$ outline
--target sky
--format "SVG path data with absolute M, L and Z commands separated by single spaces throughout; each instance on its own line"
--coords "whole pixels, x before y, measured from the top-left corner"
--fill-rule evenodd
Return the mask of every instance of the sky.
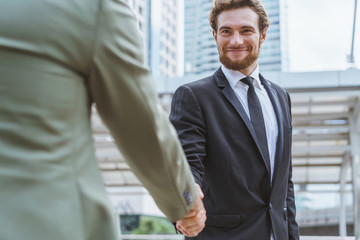
M 294 72 L 315 71 L 342 70 L 348 69 L 350 66 L 347 62 L 347 55 L 349 55 L 351 50 L 351 42 L 353 25 L 354 7 L 355 0 L 288 0 L 288 16 L 289 48 L 289 61 L 290 71 Z M 356 67 L 360 69 L 360 6 L 358 1 L 357 12 L 357 18 L 355 40 L 355 48 L 354 52 Z
M 351 66 L 347 63 L 347 57 L 350 53 L 353 27 L 354 7 L 355 0 L 287 0 L 288 8 L 289 60 L 290 71 L 294 72 L 315 71 L 322 71 L 345 70 Z M 337 206 L 339 203 L 339 195 L 330 193 L 303 193 L 296 196 L 309 198 L 308 202 L 298 203 L 310 208 L 324 208 Z M 355 38 L 355 47 L 354 52 L 356 67 L 360 70 L 360 2 L 358 2 L 357 11 L 357 18 Z M 347 205 L 351 200 L 351 194 L 347 195 Z

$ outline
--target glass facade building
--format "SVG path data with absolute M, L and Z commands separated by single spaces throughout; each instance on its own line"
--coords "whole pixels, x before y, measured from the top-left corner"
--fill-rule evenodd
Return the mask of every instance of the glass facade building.
M 216 45 L 212 35 L 212 30 L 209 24 L 209 13 L 211 9 L 211 0 L 184 0 L 184 74 L 199 73 L 216 70 L 219 66 L 218 53 Z
M 287 16 L 287 5 L 286 0 L 262 0 L 262 2 L 265 7 L 269 17 L 271 24 L 269 28 L 267 33 L 267 37 L 261 48 L 261 53 L 259 59 L 259 64 L 262 71 L 282 71 L 286 72 L 289 68 L 288 47 L 288 39 Z
M 157 77 L 168 78 L 177 76 L 179 64 L 178 58 L 179 54 L 179 35 L 182 36 L 179 30 L 178 25 L 179 19 L 182 18 L 182 11 L 177 11 L 182 1 L 174 0 L 149 0 L 150 10 L 150 55 L 149 62 L 152 73 L 155 78 Z
M 149 52 L 150 48 L 149 33 L 150 35 L 149 28 L 149 23 L 150 13 L 149 0 L 128 0 L 129 5 L 133 10 L 138 22 L 138 25 L 141 36 L 143 40 L 143 42 L 145 53 L 145 63 L 149 65 Z
M 162 78 L 177 77 L 180 67 L 182 70 L 182 64 L 183 58 L 180 52 L 183 35 L 183 29 L 179 27 L 179 21 L 183 22 L 183 11 L 178 11 L 179 8 L 183 9 L 182 1 L 178 0 L 128 0 L 129 5 L 132 7 L 137 18 L 140 32 L 142 37 L 145 50 L 145 61 L 152 71 L 153 76 Z

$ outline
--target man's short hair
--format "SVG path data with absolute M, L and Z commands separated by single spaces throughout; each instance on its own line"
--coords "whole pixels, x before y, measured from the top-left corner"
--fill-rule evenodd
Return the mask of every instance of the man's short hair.
M 216 32 L 217 32 L 217 21 L 218 17 L 223 11 L 228 10 L 246 7 L 252 8 L 251 9 L 258 15 L 259 19 L 259 29 L 262 33 L 264 29 L 270 26 L 270 21 L 267 14 L 265 9 L 260 0 L 213 0 L 212 5 L 213 5 L 210 14 L 209 18 L 212 29 Z

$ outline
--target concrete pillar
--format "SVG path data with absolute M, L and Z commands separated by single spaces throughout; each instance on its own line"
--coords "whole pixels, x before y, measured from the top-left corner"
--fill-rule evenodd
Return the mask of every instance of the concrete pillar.
M 350 165 L 350 154 L 351 153 L 347 152 L 344 157 L 341 168 L 340 173 L 340 200 L 339 217 L 340 215 L 339 224 L 339 236 L 343 237 L 347 236 L 346 208 L 345 201 L 345 197 L 346 175 L 348 169 Z
M 356 240 L 360 240 L 360 160 L 359 155 L 357 155 L 353 157 L 352 162 L 353 187 L 354 203 L 354 231 L 356 238 Z
M 351 153 L 352 159 L 351 163 L 352 163 L 353 194 L 354 216 L 354 231 L 356 240 L 360 240 L 360 149 L 360 132 L 358 127 L 359 120 L 359 116 L 356 114 L 351 122 L 350 133 Z

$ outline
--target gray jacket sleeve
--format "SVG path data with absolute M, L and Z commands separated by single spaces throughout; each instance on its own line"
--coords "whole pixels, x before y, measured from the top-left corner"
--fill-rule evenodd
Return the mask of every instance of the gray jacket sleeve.
M 187 213 L 196 197 L 196 192 L 193 178 L 175 131 L 158 102 L 152 79 L 148 69 L 144 66 L 142 41 L 139 34 L 136 19 L 124 0 L 103 0 L 101 8 L 101 12 L 98 17 L 97 39 L 94 48 L 93 62 L 91 64 L 91 72 L 89 80 L 90 94 L 97 107 L 100 116 L 109 129 L 117 145 L 134 173 L 148 190 L 157 204 L 170 221 L 175 221 L 181 218 Z

